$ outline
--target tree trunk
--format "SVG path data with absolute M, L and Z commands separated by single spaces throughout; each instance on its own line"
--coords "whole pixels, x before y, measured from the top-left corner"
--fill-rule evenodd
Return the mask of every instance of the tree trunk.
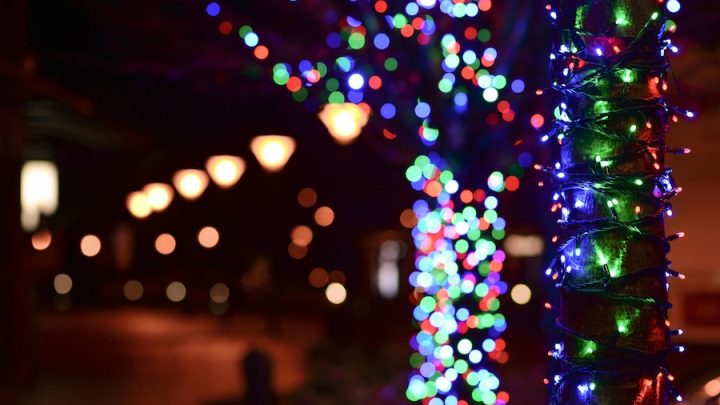
M 663 97 L 668 69 L 664 54 L 666 30 L 664 8 L 657 0 L 565 0 L 549 12 L 558 24 L 559 36 L 551 58 L 552 87 L 563 95 L 555 128 L 549 135 L 557 138 L 560 145 L 560 161 L 552 170 L 558 186 L 552 211 L 560 211 L 557 258 L 549 270 L 561 292 L 560 313 L 556 322 L 562 334 L 551 355 L 557 359 L 557 372 L 549 383 L 552 387 L 551 404 L 655 405 L 667 403 L 671 395 L 671 378 L 666 369 L 666 352 L 673 350 L 667 314 L 668 307 L 667 277 L 674 274 L 666 257 L 670 240 L 682 235 L 665 236 L 664 215 L 671 214 L 669 200 L 678 191 L 664 162 L 666 129 L 676 111 Z

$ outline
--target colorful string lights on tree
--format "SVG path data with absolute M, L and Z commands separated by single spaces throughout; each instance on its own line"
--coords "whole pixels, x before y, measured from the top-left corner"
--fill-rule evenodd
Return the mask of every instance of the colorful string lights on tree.
M 650 0 L 564 0 L 546 7 L 558 27 L 558 39 L 550 56 L 552 88 L 562 94 L 553 128 L 542 140 L 556 139 L 560 146 L 560 161 L 548 169 L 557 185 L 552 210 L 560 214 L 556 257 L 547 271 L 560 291 L 561 301 L 556 322 L 561 335 L 550 355 L 556 359 L 556 374 L 546 381 L 552 388 L 551 404 L 664 404 L 676 396 L 671 386 L 672 377 L 666 366 L 666 353 L 685 349 L 671 344 L 671 336 L 682 331 L 672 330 L 668 319 L 668 278 L 681 276 L 671 266 L 666 256 L 670 242 L 684 235 L 680 233 L 667 236 L 664 229 L 664 215 L 673 215 L 669 199 L 682 191 L 676 185 L 665 162 L 665 153 L 688 153 L 688 149 L 670 149 L 665 141 L 669 123 L 681 116 L 693 117 L 692 113 L 672 106 L 665 97 L 669 68 L 666 51 L 677 51 L 668 36 L 676 28 L 666 15 L 679 9 L 678 1 Z
M 277 59 L 272 63 L 272 81 L 290 91 L 293 98 L 314 112 L 322 104 L 353 103 L 383 119 L 383 134 L 388 139 L 397 139 L 396 133 L 416 132 L 423 146 L 437 148 L 441 130 L 461 120 L 492 126 L 516 119 L 509 99 L 525 91 L 525 83 L 519 79 L 511 80 L 503 74 L 492 74 L 499 52 L 490 45 L 491 32 L 481 27 L 481 16 L 492 8 L 491 0 L 421 0 L 390 3 L 383 0 L 351 2 L 353 13 L 342 16 L 335 10 L 319 10 L 323 21 L 329 29 L 323 47 L 306 47 L 294 55 L 285 45 L 283 59 L 296 61 L 291 63 Z M 433 405 L 478 403 L 502 405 L 509 401 L 509 394 L 499 390 L 499 378 L 486 366 L 491 362 L 503 364 L 509 360 L 501 334 L 506 326 L 504 317 L 499 311 L 499 296 L 507 291 L 507 285 L 499 277 L 505 255 L 496 245 L 504 236 L 505 221 L 497 216 L 498 197 L 488 194 L 517 189 L 525 167 L 530 166 L 531 158 L 526 154 L 509 171 L 507 179 L 498 171 L 488 177 L 488 190 L 462 190 L 449 166 L 435 153 L 420 155 L 406 173 L 414 189 L 432 198 L 420 198 L 413 206 L 419 220 L 413 231 L 417 251 L 416 270 L 410 278 L 415 289 L 412 298 L 417 306 L 413 314 L 420 330 L 411 341 L 416 352 L 410 360 L 415 369 L 406 392 L 408 399 Z M 247 46 L 256 50 L 262 43 L 261 37 L 247 24 L 237 31 Z M 207 11 L 210 16 L 220 16 L 220 6 L 212 2 Z M 485 207 L 480 216 L 475 206 Z
M 384 120 L 386 138 L 395 140 L 397 132 L 407 132 L 419 118 L 425 122 L 419 136 L 424 145 L 430 146 L 436 142 L 439 129 L 430 125 L 432 99 L 442 97 L 442 108 L 434 113 L 438 116 L 450 114 L 465 115 L 472 104 L 479 105 L 491 126 L 498 123 L 496 112 L 488 111 L 487 105 L 497 103 L 503 120 L 509 122 L 516 118 L 508 100 L 525 91 L 525 82 L 520 79 L 510 80 L 505 74 L 495 74 L 490 71 L 496 63 L 498 52 L 490 43 L 492 33 L 486 28 L 477 29 L 478 21 L 493 6 L 489 0 L 469 1 L 408 1 L 393 3 L 383 0 L 350 2 L 352 10 L 346 16 L 334 9 L 319 10 L 326 32 L 323 44 L 299 48 L 281 40 L 277 36 L 261 35 L 248 24 L 240 25 L 236 33 L 251 50 L 257 60 L 268 64 L 273 82 L 286 88 L 295 100 L 303 103 L 314 113 L 322 104 L 351 102 L 371 111 Z M 211 2 L 206 9 L 207 15 L 221 19 L 217 27 L 222 34 L 230 35 L 235 24 L 224 18 L 220 2 Z M 419 92 L 424 83 L 435 83 L 438 91 L 424 95 Z M 263 40 L 267 36 L 276 42 L 271 46 Z M 274 58 L 269 57 L 270 48 L 279 50 L 273 53 Z M 258 57 L 258 47 L 264 47 Z
M 412 233 L 416 250 L 415 264 L 417 269 L 410 275 L 410 283 L 416 288 L 410 298 L 416 305 L 413 316 L 420 330 L 410 341 L 415 352 L 409 361 L 416 370 L 410 380 L 406 393 L 408 399 L 432 405 L 477 403 L 492 405 L 506 404 L 509 400 L 508 392 L 499 391 L 499 378 L 487 368 L 485 358 L 501 364 L 508 362 L 505 341 L 499 336 L 506 328 L 506 318 L 499 312 L 500 304 L 498 297 L 507 292 L 508 285 L 499 278 L 506 255 L 497 245 L 505 236 L 505 221 L 497 215 L 498 200 L 494 193 L 502 191 L 506 187 L 502 173 L 494 172 L 488 179 L 489 192 L 482 190 L 461 190 L 453 174 L 439 157 L 420 155 L 405 173 L 414 189 L 424 192 L 432 201 L 418 200 L 412 207 L 419 221 Z M 483 204 L 484 212 L 478 212 L 473 203 Z

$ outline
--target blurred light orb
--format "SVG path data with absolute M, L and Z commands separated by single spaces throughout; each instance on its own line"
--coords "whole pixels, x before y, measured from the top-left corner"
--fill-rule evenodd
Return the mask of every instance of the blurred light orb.
M 364 78 L 361 74 L 355 73 L 348 78 L 348 86 L 353 89 L 355 90 L 359 90 L 363 87 L 365 83 L 365 79 Z
M 56 292 L 61 295 L 67 294 L 71 291 L 73 284 L 71 277 L 69 275 L 62 273 L 55 275 L 53 282 L 53 287 Z
M 230 289 L 226 284 L 222 283 L 215 283 L 211 288 L 209 292 L 210 298 L 213 302 L 220 304 L 227 302 L 229 298 L 230 294 Z
M 320 288 L 324 287 L 328 283 L 329 279 L 328 272 L 323 268 L 319 267 L 314 269 L 309 273 L 308 280 L 313 287 Z
M 174 197 L 174 190 L 169 184 L 159 183 L 150 183 L 143 188 L 143 191 L 151 208 L 155 212 L 163 212 L 170 204 Z
M 325 227 L 330 226 L 334 222 L 335 216 L 334 211 L 330 207 L 326 206 L 321 206 L 315 212 L 314 219 L 318 226 Z
M 318 197 L 316 192 L 313 188 L 307 187 L 299 191 L 297 198 L 298 202 L 302 207 L 309 208 L 315 205 Z
M 424 8 L 429 9 L 433 8 L 436 4 L 436 0 L 417 0 L 417 4 Z
M 302 259 L 307 255 L 308 249 L 307 245 L 301 246 L 293 242 L 291 242 L 288 247 L 288 254 L 294 259 L 298 260 Z
M 156 238 L 155 243 L 155 248 L 157 252 L 163 255 L 168 255 L 174 252 L 176 245 L 176 240 L 172 235 L 167 233 L 163 233 Z
M 527 285 L 523 284 L 517 284 L 512 288 L 511 293 L 511 297 L 514 302 L 520 305 L 525 305 L 530 301 L 532 294 L 531 289 Z
M 324 105 L 318 116 L 336 142 L 342 145 L 350 144 L 359 136 L 363 128 L 367 124 L 369 117 L 369 112 L 358 105 L 353 103 L 332 103 Z
M 717 396 L 720 395 L 720 377 L 719 376 L 718 378 L 711 380 L 704 385 L 703 388 L 704 393 L 709 397 L 712 398 Z
M 542 255 L 545 247 L 543 238 L 539 235 L 526 235 L 512 234 L 505 239 L 504 246 L 505 250 L 510 256 L 519 257 L 536 257 Z
M 347 296 L 347 292 L 345 288 L 342 284 L 338 283 L 332 283 L 327 286 L 325 291 L 325 295 L 329 302 L 336 305 L 341 304 L 346 300 Z
M 97 236 L 90 234 L 84 236 L 81 240 L 80 245 L 80 249 L 82 254 L 87 257 L 92 257 L 96 256 L 100 252 L 102 244 L 100 240 Z
M 130 280 L 125 283 L 123 287 L 123 291 L 125 298 L 132 302 L 137 301 L 141 299 L 144 293 L 144 289 L 143 284 L 136 280 Z
M 206 7 L 206 13 L 210 16 L 215 16 L 219 15 L 221 9 L 219 4 L 216 2 L 210 2 Z
M 666 6 L 669 12 L 674 13 L 678 12 L 680 10 L 681 6 L 680 2 L 677 0 L 669 0 L 666 4 Z
M 52 161 L 26 161 L 22 167 L 20 183 L 21 205 L 21 223 L 24 230 L 28 232 L 32 231 L 37 228 L 40 223 L 41 215 L 51 215 L 56 211 L 58 203 L 59 187 L 59 178 L 57 166 Z
M 226 155 L 211 156 L 206 163 L 206 169 L 214 183 L 215 183 L 222 188 L 227 189 L 233 186 L 237 183 L 244 173 L 246 168 L 246 162 L 241 158 L 236 156 Z
M 408 229 L 412 229 L 417 223 L 417 217 L 415 213 L 412 208 L 407 208 L 401 212 L 400 217 L 400 222 L 402 226 Z
M 208 185 L 209 180 L 207 175 L 204 171 L 195 169 L 184 169 L 186 170 L 181 170 L 175 173 L 173 177 L 173 184 L 182 197 L 188 200 L 196 200 L 203 194 Z
M 282 169 L 286 164 L 295 150 L 296 146 L 295 140 L 290 137 L 278 135 L 264 135 L 253 138 L 250 145 L 253 154 L 264 169 L 270 172 L 276 172 Z
M 329 276 L 329 282 L 332 283 L 346 284 L 346 277 L 344 273 L 342 271 L 338 270 L 334 270 L 329 273 L 328 278 Z
M 303 225 L 298 225 L 292 229 L 290 237 L 294 244 L 301 247 L 305 247 L 309 245 L 313 238 L 313 233 L 311 229 L 307 226 Z
M 144 192 L 140 191 L 136 191 L 128 194 L 126 201 L 126 207 L 133 217 L 140 219 L 147 218 L 151 214 L 153 210 L 151 205 L 147 196 Z
M 52 242 L 52 235 L 50 231 L 45 229 L 35 232 L 32 236 L 31 242 L 34 249 L 40 251 L 44 250 L 48 248 Z
M 211 226 L 206 226 L 199 231 L 197 237 L 199 244 L 204 247 L 209 249 L 214 247 L 218 244 L 220 236 L 218 230 Z
M 187 289 L 183 283 L 176 281 L 169 283 L 166 289 L 166 295 L 169 300 L 175 302 L 180 302 L 185 299 L 187 293 Z

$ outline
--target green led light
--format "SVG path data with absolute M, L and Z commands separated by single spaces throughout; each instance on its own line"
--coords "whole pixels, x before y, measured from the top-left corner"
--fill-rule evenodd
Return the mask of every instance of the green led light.
M 357 32 L 353 32 L 348 38 L 348 45 L 353 49 L 358 50 L 364 47 L 365 43 L 366 42 L 365 37 L 362 33 Z
M 629 333 L 629 320 L 625 319 L 617 319 L 616 321 L 617 329 L 619 333 L 625 334 Z
M 453 87 L 453 83 L 448 79 L 444 78 L 438 82 L 438 87 L 441 92 L 446 93 L 446 94 L 451 92 Z
M 238 34 L 241 38 L 245 38 L 245 36 L 253 31 L 251 27 L 247 25 L 245 25 L 238 29 Z
M 298 102 L 302 102 L 306 100 L 309 94 L 307 89 L 303 87 L 299 90 L 295 92 L 294 91 L 291 95 L 294 100 Z
M 344 103 L 345 99 L 345 98 L 344 94 L 338 91 L 333 91 L 328 97 L 328 102 L 331 103 Z
M 339 82 L 338 80 L 334 78 L 329 78 L 326 82 L 325 86 L 328 91 L 332 92 L 338 90 L 339 86 Z
M 581 354 L 584 356 L 589 356 L 595 353 L 597 349 L 597 345 L 595 342 L 591 341 L 585 341 L 582 349 Z
M 478 30 L 477 38 L 479 41 L 484 43 L 489 41 L 491 38 L 491 32 L 487 29 L 483 28 L 483 29 Z
M 622 69 L 622 70 L 618 72 L 618 74 L 623 81 L 623 82 L 627 83 L 631 83 L 635 81 L 636 79 L 636 72 L 630 69 Z
M 596 101 L 593 106 L 593 111 L 594 109 L 595 114 L 599 115 L 608 113 L 610 110 L 610 105 L 608 101 L 607 101 L 599 100 L 601 101 Z
M 385 60 L 384 64 L 384 68 L 388 71 L 395 71 L 398 67 L 398 60 L 392 57 L 390 57 Z
M 397 13 L 392 19 L 393 26 L 396 28 L 401 28 L 407 24 L 407 19 L 404 14 Z

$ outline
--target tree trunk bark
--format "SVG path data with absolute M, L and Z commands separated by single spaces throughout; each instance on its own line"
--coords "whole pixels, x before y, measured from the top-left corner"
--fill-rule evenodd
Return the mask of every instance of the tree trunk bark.
M 561 337 L 551 353 L 557 360 L 557 372 L 549 383 L 552 387 L 551 404 L 656 405 L 668 403 L 672 390 L 666 364 L 666 353 L 673 349 L 667 314 L 668 307 L 667 277 L 673 274 L 666 257 L 670 241 L 677 236 L 665 237 L 664 215 L 671 212 L 668 200 L 678 192 L 664 161 L 666 129 L 676 110 L 667 104 L 663 96 L 668 68 L 664 54 L 666 30 L 664 8 L 657 0 L 564 0 L 550 11 L 559 28 L 559 37 L 551 58 L 551 84 L 562 96 L 555 128 L 549 135 L 557 138 L 560 145 L 560 160 L 552 170 L 558 186 L 552 211 L 559 211 L 558 255 L 549 271 L 560 289 L 561 301 L 557 322 Z

